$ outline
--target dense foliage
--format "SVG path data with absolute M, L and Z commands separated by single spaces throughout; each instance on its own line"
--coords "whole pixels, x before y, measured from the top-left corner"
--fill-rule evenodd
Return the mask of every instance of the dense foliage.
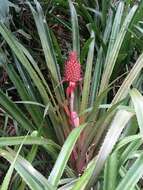
M 39 190 L 81 190 L 85 189 L 108 190 L 142 190 L 143 160 L 142 143 L 143 121 L 142 73 L 143 61 L 142 30 L 143 6 L 143 1 L 121 0 L 123 1 L 103 0 L 89 1 L 79 0 L 72 1 L 52 0 L 16 1 L 0 0 L 0 106 L 0 174 L 1 190 L 14 189 L 22 190 L 26 189 Z

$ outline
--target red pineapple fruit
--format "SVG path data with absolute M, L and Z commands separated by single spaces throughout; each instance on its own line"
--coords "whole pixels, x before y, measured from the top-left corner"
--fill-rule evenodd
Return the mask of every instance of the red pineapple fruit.
M 81 66 L 77 58 L 77 54 L 76 51 L 73 51 L 69 53 L 69 57 L 66 63 L 65 62 L 64 77 L 64 81 L 70 82 L 69 83 L 69 85 L 66 91 L 66 94 L 68 98 L 74 90 L 75 90 L 77 82 L 81 80 Z
M 66 63 L 65 64 L 64 79 L 64 81 L 73 82 L 77 82 L 81 80 L 81 66 L 77 58 L 77 55 L 76 51 L 73 51 L 69 53 L 69 57 Z

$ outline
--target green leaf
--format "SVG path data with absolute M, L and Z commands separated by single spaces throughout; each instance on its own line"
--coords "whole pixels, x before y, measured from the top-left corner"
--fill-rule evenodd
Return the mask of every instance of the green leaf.
M 114 45 L 119 32 L 120 32 L 120 27 L 123 14 L 124 7 L 124 3 L 125 2 L 121 1 L 118 6 L 117 10 L 113 24 L 112 31 L 110 37 L 108 48 L 105 62 L 105 66 L 104 67 L 108 66 L 107 65 L 108 62 L 109 64 L 109 60 L 107 59 L 110 59 L 110 53 L 112 52 L 113 48 Z
M 26 145 L 31 145 L 35 144 L 37 145 L 41 145 L 45 147 L 49 145 L 50 146 L 52 146 L 56 148 L 56 149 L 60 149 L 60 146 L 59 146 L 51 140 L 48 140 L 42 137 L 27 136 L 26 139 L 27 140 L 23 142 L 23 140 L 24 138 L 24 136 L 19 136 L 17 137 L 0 137 L 0 147 L 7 146 L 19 145 L 20 143 L 21 145 L 22 141 L 25 146 Z
M 135 110 L 138 123 L 141 135 L 143 135 L 143 98 L 141 94 L 140 94 L 138 90 L 134 89 L 133 88 L 130 92 L 131 97 Z
M 85 128 L 86 124 L 82 125 L 74 129 L 70 134 L 65 142 L 63 146 L 56 162 L 48 179 L 49 182 L 54 186 L 58 186 L 60 179 L 63 173 L 66 166 L 68 160 L 73 149 L 77 139 L 78 139 L 79 136 L 83 129 Z
M 143 54 L 141 54 L 137 60 L 133 67 L 130 71 L 130 72 L 127 76 L 122 84 L 119 89 L 112 101 L 112 104 L 117 103 L 119 101 L 120 101 L 126 97 L 129 92 L 129 90 L 131 86 L 135 80 L 139 75 L 139 74 L 141 71 L 143 67 Z
M 26 89 L 24 85 L 23 84 L 23 80 L 22 82 L 20 78 L 14 69 L 15 68 L 11 65 L 7 65 L 7 70 L 9 77 L 14 84 L 14 85 L 16 88 L 22 100 L 29 101 L 27 100 L 32 101 L 32 97 L 28 94 Z M 36 126 L 37 124 L 37 128 L 39 126 L 42 120 L 41 121 L 42 117 L 42 114 L 39 109 L 36 108 L 38 107 L 32 106 L 28 106 L 30 105 L 26 104 L 26 107 L 29 112 L 29 113 L 32 117 L 35 123 Z
M 118 157 L 118 152 L 116 151 L 114 151 L 108 159 L 105 165 L 104 174 L 104 185 L 103 190 L 116 190 L 117 181 L 118 173 L 118 166 L 119 162 Z
M 96 99 L 97 94 L 98 96 L 98 91 L 100 87 L 101 78 L 102 76 L 102 72 L 104 65 L 105 61 L 104 54 L 105 54 L 104 50 L 102 46 L 102 45 L 101 43 L 100 49 L 98 51 L 97 55 L 96 64 L 94 69 L 93 74 L 91 85 L 91 105 L 92 107 Z M 106 26 L 103 36 L 103 41 L 105 45 L 107 45 L 110 35 L 112 27 L 112 24 L 113 16 L 112 12 L 111 12 L 108 17 Z
M 79 57 L 80 57 L 80 44 L 79 31 L 78 20 L 76 11 L 73 4 L 71 0 L 68 0 L 70 8 L 71 15 L 72 29 L 72 36 L 73 50 L 77 52 Z
M 9 185 L 10 181 L 14 168 L 16 161 L 21 150 L 24 142 L 25 141 L 27 136 L 26 135 L 22 142 L 17 152 L 15 157 L 8 170 L 2 184 L 1 189 L 2 190 L 7 190 Z
M 139 139 L 142 139 L 143 137 L 141 134 L 136 134 L 138 135 L 133 135 L 125 137 L 123 139 L 119 141 L 117 145 L 115 151 L 116 149 L 116 151 L 120 149 L 124 146 L 131 142 L 135 141 Z
M 83 175 L 80 177 L 71 190 L 78 190 L 81 189 L 79 190 L 84 190 L 93 172 L 94 164 L 94 160 L 92 160 L 88 165 L 85 170 Z
M 9 14 L 8 16 L 9 12 L 9 4 L 8 0 L 2 1 L 4 0 L 0 0 L 0 22 L 4 22 L 3 23 L 7 21 Z
M 133 153 L 134 151 L 138 150 L 142 143 L 142 139 L 138 139 L 134 141 L 129 144 L 122 153 L 120 157 L 120 163 L 124 164 L 128 159 L 129 155 Z
M 128 189 L 132 190 L 135 186 L 141 177 L 142 177 L 143 173 L 143 154 L 141 154 L 137 160 L 135 162 L 130 168 L 124 177 L 116 188 L 116 190 L 130 190 Z
M 81 105 L 80 112 L 82 112 L 88 108 L 89 98 L 90 87 L 92 72 L 93 59 L 94 55 L 94 52 L 95 38 L 93 30 L 91 33 L 91 38 L 93 38 L 93 39 L 89 47 L 88 55 L 86 65 L 86 70 L 84 76 L 84 81 L 82 93 L 82 100 Z
M 49 183 L 47 179 L 43 176 L 35 169 L 33 167 L 29 162 L 19 155 L 16 160 L 15 163 L 14 167 L 19 174 L 27 184 L 30 188 L 32 190 L 44 190 L 42 189 L 51 190 L 55 190 L 55 188 Z M 7 149 L 10 151 L 8 151 L 1 149 L 0 150 L 0 155 L 6 159 L 11 163 L 12 163 L 17 153 L 10 149 Z
M 29 120 L 25 115 L 11 100 L 0 90 L 0 104 L 3 108 L 5 110 L 21 125 L 24 129 L 29 130 L 33 130 L 35 128 Z
M 97 116 L 98 112 L 98 108 L 96 111 L 97 106 L 99 105 L 103 98 L 105 94 L 106 92 L 107 94 L 107 88 L 106 91 L 105 90 L 103 94 L 103 92 L 99 95 L 98 100 L 99 101 L 95 102 L 95 107 L 92 109 L 95 109 L 92 114 L 93 117 L 88 118 L 92 120 L 88 120 L 88 121 L 90 125 L 84 130 L 85 136 L 83 144 L 84 144 L 83 148 L 81 150 L 81 154 L 78 161 L 79 165 L 80 163 L 84 158 L 86 156 L 86 152 L 87 152 L 89 147 L 91 143 L 97 145 L 100 141 L 102 137 L 102 136 L 107 129 L 108 125 L 110 124 L 111 120 L 115 114 L 117 110 L 117 109 L 121 102 L 114 105 L 106 112 L 99 118 Z M 94 113 L 96 114 L 94 118 L 94 114 Z
M 74 184 L 76 183 L 77 179 L 73 178 L 62 179 L 62 180 L 60 180 L 60 184 L 62 184 L 63 182 L 68 182 L 68 183 L 64 183 L 64 185 L 59 188 L 58 188 L 58 190 L 71 190 L 71 188 L 74 186 Z M 68 181 L 69 181 L 69 182 Z
M 124 178 L 127 172 L 127 169 L 125 167 L 121 166 L 120 169 L 119 173 L 120 171 L 120 175 L 123 179 Z M 131 190 L 140 190 L 139 186 L 137 185 Z
M 108 15 L 108 11 L 110 6 L 111 0 L 103 0 L 101 1 L 102 7 L 102 18 L 101 16 L 102 20 L 102 25 L 104 26 L 106 23 Z
M 54 49 L 53 44 L 50 33 L 49 28 L 46 21 L 44 14 L 40 5 L 38 1 L 36 0 L 35 0 L 36 10 L 32 6 L 29 1 L 28 3 L 34 18 L 38 32 L 41 42 L 43 49 L 46 62 L 47 66 L 47 67 L 49 70 L 51 75 L 51 79 L 53 86 L 54 90 L 58 83 L 59 84 L 61 80 L 61 78 L 58 65 L 57 63 L 57 59 L 56 58 Z M 56 92 L 56 97 L 57 95 L 59 99 L 62 100 L 64 99 L 63 88 L 62 90 L 62 85 L 60 85 Z
M 26 56 L 28 53 L 28 55 L 30 54 L 26 51 L 24 50 L 26 49 L 21 47 L 23 47 L 18 41 L 6 27 L 4 24 L 0 23 L 0 32 L 11 48 L 19 60 L 26 70 L 30 76 L 33 82 L 37 88 L 42 98 L 44 104 L 46 105 L 50 104 L 52 110 L 52 108 L 51 99 L 53 100 L 52 97 L 49 100 L 49 96 L 46 89 L 44 84 L 43 83 L 43 79 L 41 82 L 41 79 L 37 73 L 37 68 L 36 70 L 34 69 L 36 66 L 33 68 L 33 67 Z M 59 124 L 57 121 L 57 115 L 51 111 L 49 114 L 51 122 L 52 122 L 54 128 L 56 133 L 60 143 L 64 141 L 64 136 L 62 131 L 60 127 L 59 128 Z M 61 116 L 58 109 L 58 111 L 57 112 L 60 119 L 62 120 Z M 25 52 L 27 54 L 25 55 Z M 58 94 L 57 92 L 56 96 Z M 29 57 L 30 59 L 30 56 Z
M 82 49 L 80 59 L 81 64 L 83 64 L 83 62 L 88 53 L 89 47 L 91 43 L 93 40 L 93 38 L 89 38 L 85 43 Z
M 101 83 L 100 89 L 100 93 L 108 86 L 111 75 L 115 64 L 120 50 L 122 44 L 126 34 L 128 30 L 128 28 L 135 14 L 138 7 L 137 5 L 134 5 L 125 19 L 125 20 L 117 37 L 109 57 L 108 62 L 107 61 L 106 66 L 103 72 Z
M 30 62 L 32 66 L 35 70 L 42 81 L 42 82 L 46 88 L 54 104 L 55 104 L 53 97 L 53 95 L 44 77 L 42 73 L 34 59 L 25 47 L 17 41 L 14 42 L 16 42 L 19 49 L 21 49 L 21 50 L 26 56 Z
M 60 150 L 61 148 L 60 146 L 55 143 L 51 140 L 43 138 L 44 137 L 39 137 L 27 136 L 27 137 L 26 141 L 24 141 L 23 145 L 40 145 L 44 147 L 47 152 L 51 155 L 54 160 L 57 158 L 57 150 Z M 0 140 L 0 147 L 11 146 L 15 145 L 19 145 L 23 142 L 24 136 L 20 136 L 18 137 L 1 137 Z
M 98 176 L 103 168 L 105 162 L 109 155 L 113 149 L 113 148 L 121 134 L 122 130 L 124 129 L 126 125 L 133 115 L 133 113 L 125 111 L 126 110 L 119 110 L 116 114 L 106 135 L 102 145 L 97 156 L 97 160 L 96 158 L 94 169 L 92 175 L 90 179 L 87 187 L 91 187 L 96 181 Z
M 29 74 L 37 87 L 39 91 L 39 92 L 41 95 L 45 104 L 47 105 L 49 102 L 49 98 L 45 89 L 45 88 L 42 83 L 40 79 L 35 71 L 32 67 L 30 63 L 24 54 L 21 48 L 19 48 L 19 42 L 18 44 L 17 40 L 12 34 L 6 27 L 4 24 L 0 23 L 0 32 L 3 37 L 7 42 L 15 54 L 22 64 L 26 69 Z

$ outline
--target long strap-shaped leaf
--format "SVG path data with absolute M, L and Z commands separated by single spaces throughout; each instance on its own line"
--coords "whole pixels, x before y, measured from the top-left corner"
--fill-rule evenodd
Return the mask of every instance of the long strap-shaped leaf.
M 124 3 L 125 2 L 121 1 L 118 6 L 117 10 L 113 24 L 112 30 L 109 43 L 107 53 L 105 63 L 105 67 L 103 68 L 105 68 L 107 63 L 109 63 L 110 54 L 112 51 L 112 49 L 116 40 L 118 34 L 120 30 L 120 27 L 123 14 L 124 7 Z
M 63 173 L 66 166 L 68 160 L 75 144 L 77 139 L 78 139 L 79 136 L 83 129 L 85 128 L 86 124 L 82 125 L 77 128 L 76 128 L 72 131 L 67 139 L 64 144 L 60 153 L 53 169 L 48 179 L 49 182 L 54 186 L 58 186 L 59 181 Z
M 127 145 L 128 143 L 136 141 L 142 139 L 143 137 L 141 134 L 136 134 L 138 135 L 133 135 L 125 137 L 120 141 L 119 142 L 117 145 L 115 150 L 117 151 L 122 148 L 122 147 Z
M 71 0 L 67 0 L 69 1 L 70 10 L 71 14 L 72 30 L 72 36 L 73 50 L 77 52 L 79 57 L 80 55 L 80 44 L 79 31 L 78 20 L 76 11 L 73 4 Z
M 141 177 L 142 177 L 143 173 L 143 155 L 142 153 L 139 157 L 131 167 L 119 184 L 116 188 L 116 190 L 130 190 L 134 189 L 135 186 Z
M 55 54 L 52 41 L 50 34 L 50 33 L 46 20 L 44 16 L 44 14 L 40 5 L 38 1 L 36 0 L 34 0 L 36 6 L 36 10 L 34 9 L 30 3 L 30 2 L 28 3 L 34 18 L 37 28 L 38 32 L 41 42 L 43 49 L 46 62 L 47 66 L 47 67 L 49 70 L 52 78 L 51 78 L 54 89 L 60 82 L 61 80 L 61 78 L 57 62 L 55 55 Z M 60 85 L 60 88 L 57 89 L 56 94 L 58 96 L 59 100 L 62 100 L 63 96 L 63 92 L 61 86 L 63 85 Z
M 55 190 L 55 188 L 50 184 L 46 178 L 42 175 L 34 168 L 33 167 L 29 162 L 22 157 L 20 156 L 18 156 L 16 161 L 14 167 L 16 170 L 27 184 L 30 188 L 32 190 Z M 16 155 L 16 153 L 10 149 L 8 151 L 1 149 L 0 150 L 0 155 L 4 157 L 6 159 L 11 163 L 13 162 L 14 158 Z
M 111 75 L 115 64 L 120 50 L 122 44 L 125 36 L 128 30 L 128 28 L 135 14 L 138 7 L 137 5 L 134 5 L 125 19 L 125 20 L 118 35 L 114 45 L 111 52 L 110 53 L 110 57 L 109 55 L 108 62 L 106 64 L 105 70 L 104 70 L 101 82 L 101 84 L 99 93 L 100 93 L 108 86 Z
M 112 122 L 108 132 L 105 138 L 98 155 L 95 164 L 96 164 L 94 169 L 93 174 L 91 177 L 90 182 L 89 180 L 88 186 L 90 186 L 94 184 L 95 182 L 95 178 L 96 180 L 98 176 L 102 169 L 105 162 L 107 158 L 111 152 L 118 139 L 121 134 L 122 131 L 126 125 L 133 115 L 133 113 L 125 111 L 126 110 L 119 110 L 116 115 L 113 121 Z
M 23 142 L 24 145 L 31 145 L 35 144 L 37 145 L 41 145 L 45 147 L 46 145 L 48 146 L 52 146 L 58 149 L 60 149 L 60 146 L 59 146 L 51 140 L 46 139 L 42 137 L 39 137 L 27 136 L 26 141 Z M 16 137 L 1 137 L 0 140 L 0 147 L 6 146 L 10 146 L 17 145 L 21 144 L 24 138 L 24 136 L 20 136 Z
M 58 155 L 58 151 L 56 151 L 61 149 L 62 148 L 51 140 L 43 138 L 43 137 L 27 136 L 26 141 L 22 142 L 25 137 L 23 136 L 19 136 L 17 137 L 1 137 L 0 140 L 0 147 L 12 146 L 19 145 L 23 142 L 23 143 L 25 145 L 39 145 L 43 147 L 49 154 L 54 160 L 56 160 Z
M 138 90 L 134 89 L 132 89 L 130 93 L 131 97 L 135 110 L 138 123 L 141 135 L 143 135 L 143 97 L 139 92 Z
M 2 1 L 4 0 L 0 0 L 0 21 L 4 23 L 7 23 L 9 19 L 8 20 L 9 10 L 9 1 L 8 0 Z
M 0 90 L 0 105 L 15 119 L 23 128 L 27 130 L 31 130 L 35 128 L 32 124 L 24 114 L 9 98 Z
M 139 75 L 139 74 L 141 71 L 143 67 L 143 52 L 138 59 L 128 75 L 127 76 L 119 89 L 117 93 L 112 101 L 112 104 L 114 104 L 120 101 L 126 97 L 129 92 L 130 87 L 135 80 Z
M 104 55 L 104 51 L 102 46 L 101 46 L 98 51 L 97 56 L 95 67 L 93 73 L 93 75 L 91 85 L 91 99 L 90 103 L 91 101 L 91 106 L 93 106 L 95 100 L 98 93 L 98 92 L 100 85 L 101 78 L 102 74 L 102 69 L 104 65 L 104 59 L 105 61 Z M 113 16 L 112 11 L 109 15 L 106 26 L 103 36 L 103 41 L 105 45 L 106 45 L 110 36 L 110 32 L 111 32 Z
M 42 82 L 46 88 L 48 92 L 48 94 L 49 94 L 51 99 L 53 102 L 54 106 L 56 106 L 56 104 L 52 93 L 49 86 L 46 81 L 43 75 L 36 62 L 27 49 L 21 44 L 17 41 L 16 42 L 16 43 L 19 49 L 21 49 L 21 50 L 26 56 L 30 62 L 32 66 L 39 76 Z
M 88 165 L 85 171 L 84 172 L 84 173 L 79 179 L 75 185 L 74 184 L 71 190 L 84 190 L 92 174 L 94 166 L 94 161 L 96 160 L 92 160 Z
M 119 110 L 116 115 L 113 121 L 112 122 L 108 132 L 105 138 L 98 155 L 95 164 L 96 164 L 94 169 L 93 174 L 88 184 L 89 186 L 93 185 L 99 174 L 100 173 L 107 158 L 111 152 L 118 139 L 121 134 L 122 131 L 126 125 L 133 115 L 133 113 L 125 111 L 126 110 Z
M 115 116 L 113 121 L 112 122 L 108 132 L 101 147 L 98 155 L 97 156 L 91 163 L 83 175 L 78 181 L 76 185 L 74 186 L 72 190 L 85 189 L 85 185 L 87 190 L 88 189 L 95 183 L 99 174 L 103 168 L 105 162 L 111 152 L 119 137 L 122 131 L 126 125 L 133 115 L 133 113 L 128 112 L 124 110 L 119 110 Z M 81 182 L 82 180 L 82 184 Z M 87 184 L 88 182 L 88 186 Z
M 118 157 L 118 153 L 116 150 L 114 153 L 113 151 L 113 155 L 112 153 L 107 160 L 106 165 L 105 163 L 104 176 L 104 181 L 103 190 L 115 190 L 116 188 L 117 183 L 118 171 L 119 161 Z
M 25 55 L 25 54 L 21 48 L 23 46 L 20 46 L 16 39 L 12 34 L 6 27 L 4 24 L 0 23 L 0 33 L 1 33 L 3 37 L 6 41 L 17 57 L 21 63 L 25 68 L 28 73 L 33 81 L 39 92 L 45 105 L 51 104 L 50 105 L 52 109 L 52 105 L 50 100 L 49 99 L 49 95 L 48 97 L 47 91 L 41 80 L 34 69 L 33 68 L 31 64 Z M 51 121 L 52 121 L 53 125 L 55 130 L 58 135 L 56 136 L 58 137 L 60 142 L 64 142 L 63 141 L 64 138 L 61 129 L 59 127 L 55 127 L 57 126 L 56 114 L 52 114 L 54 113 L 53 112 L 49 113 Z
M 28 94 L 26 89 L 25 86 L 24 86 L 22 81 L 18 74 L 16 72 L 13 66 L 14 65 L 9 65 L 11 64 L 7 65 L 7 67 L 6 67 L 8 75 L 11 80 L 16 88 L 22 100 L 28 100 L 26 101 L 31 100 L 32 102 L 32 97 Z M 27 109 L 31 115 L 33 120 L 34 120 L 36 126 L 38 127 L 40 124 L 42 120 L 42 114 L 40 109 L 36 107 L 27 105 L 26 106 Z
M 45 88 L 42 83 L 40 79 L 33 68 L 32 67 L 30 63 L 26 57 L 23 52 L 19 47 L 17 44 L 17 40 L 12 34 L 6 27 L 4 24 L 0 23 L 0 32 L 3 37 L 11 48 L 15 54 L 22 64 L 26 69 L 32 79 L 37 87 L 38 90 L 42 97 L 45 104 L 46 106 L 49 102 L 49 98 L 45 89 Z
M 19 148 L 12 163 L 11 164 L 7 172 L 2 184 L 1 190 L 7 190 L 9 185 L 10 181 L 14 168 L 17 158 L 22 148 L 23 144 L 26 139 L 27 136 L 26 135 L 21 143 Z
M 81 107 L 80 111 L 82 112 L 88 108 L 89 97 L 90 87 L 91 80 L 92 70 L 93 61 L 94 53 L 95 38 L 93 30 L 91 33 L 91 38 L 93 38 L 93 39 L 89 47 L 89 49 L 86 65 L 86 69 L 84 77 L 84 82 L 82 94 L 82 98 Z

